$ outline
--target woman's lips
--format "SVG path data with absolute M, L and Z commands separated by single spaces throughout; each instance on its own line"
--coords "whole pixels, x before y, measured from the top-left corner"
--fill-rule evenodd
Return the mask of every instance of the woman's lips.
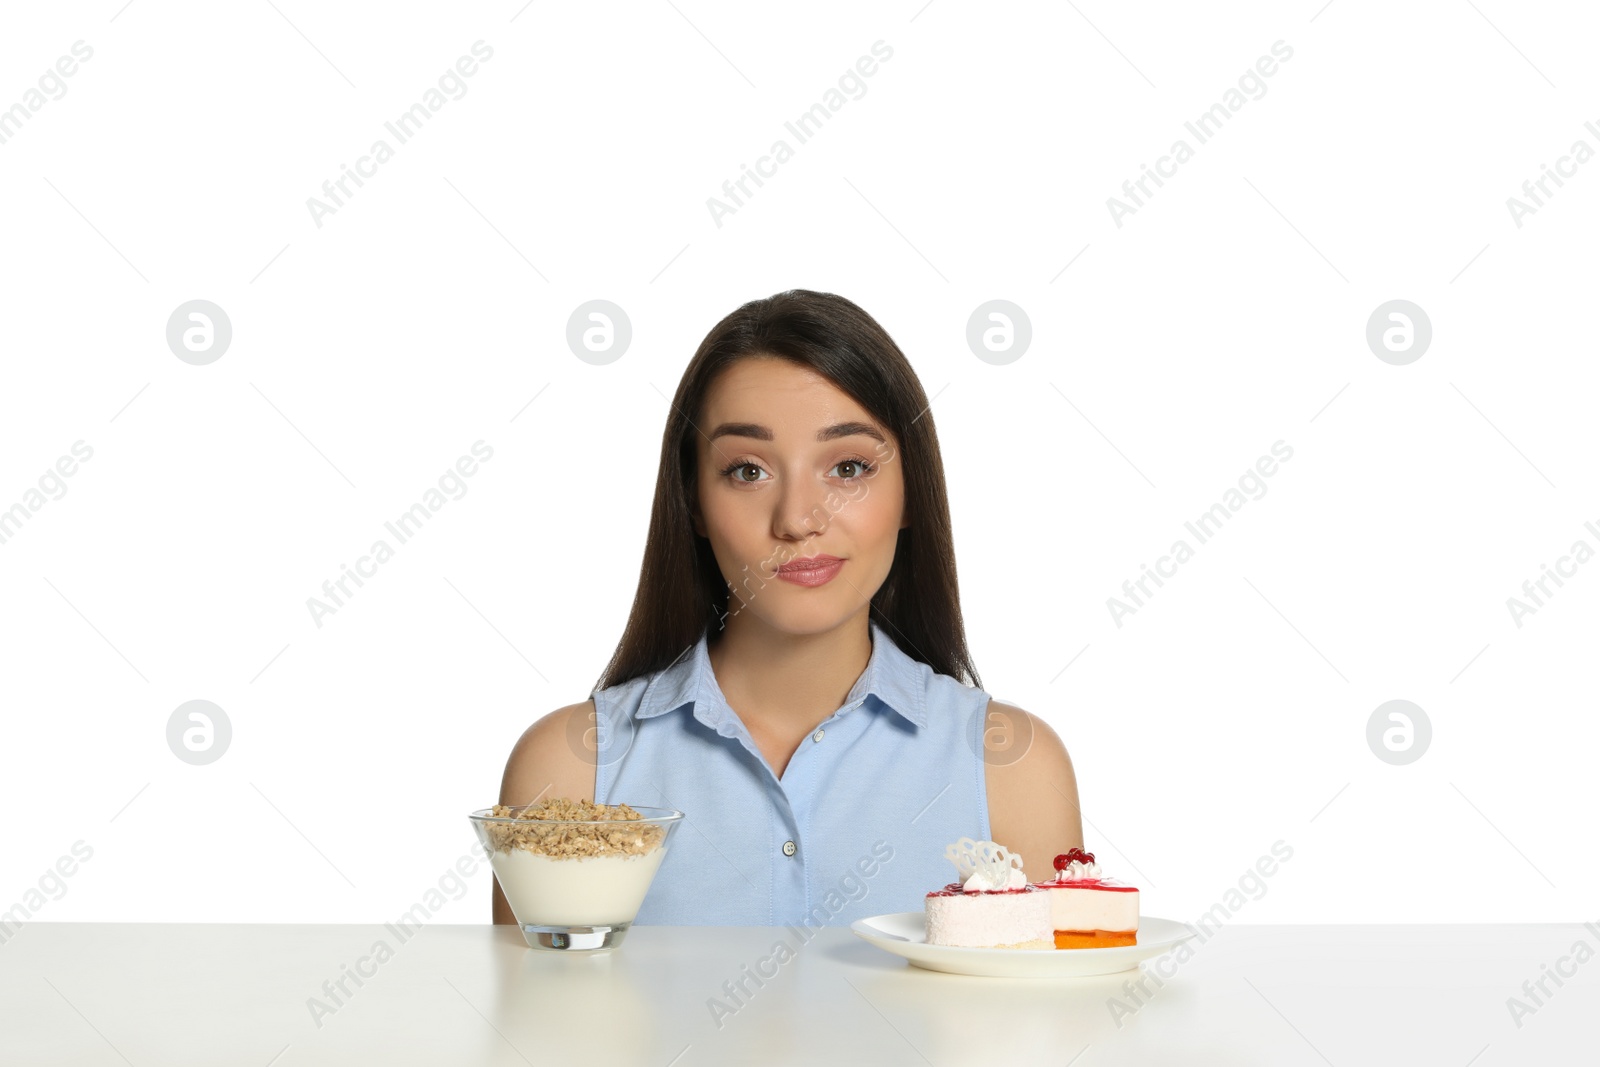
M 777 577 L 794 584 L 813 587 L 825 584 L 838 574 L 845 561 L 831 556 L 817 556 L 804 559 L 793 560 L 779 568 Z

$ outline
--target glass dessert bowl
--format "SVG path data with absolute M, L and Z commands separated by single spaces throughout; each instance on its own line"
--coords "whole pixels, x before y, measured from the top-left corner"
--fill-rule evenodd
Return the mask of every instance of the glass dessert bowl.
M 538 949 L 577 951 L 615 948 L 620 944 L 639 911 L 683 814 L 677 810 L 616 804 L 603 805 L 557 798 L 517 808 L 500 805 L 471 813 L 469 819 L 489 858 L 494 874 L 529 947 Z

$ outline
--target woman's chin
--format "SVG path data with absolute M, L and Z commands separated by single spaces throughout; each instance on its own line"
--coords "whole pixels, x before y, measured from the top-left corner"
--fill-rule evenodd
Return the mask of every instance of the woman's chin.
M 776 631 L 793 637 L 809 637 L 827 633 L 850 623 L 859 612 L 849 610 L 835 601 L 830 604 L 769 606 L 767 611 L 758 613 L 752 608 L 745 609 L 761 627 Z M 730 616 L 730 626 L 734 617 Z

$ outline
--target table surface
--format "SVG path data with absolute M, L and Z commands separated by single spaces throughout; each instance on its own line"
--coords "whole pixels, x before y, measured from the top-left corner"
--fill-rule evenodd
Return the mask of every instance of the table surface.
M 1547 1064 L 1600 1062 L 1593 1017 L 1600 1004 L 1600 935 L 1582 925 L 1383 926 L 1223 926 L 1180 962 L 1173 956 L 1118 975 L 1072 979 L 982 979 L 921 970 L 838 927 L 794 931 L 783 927 L 635 927 L 612 952 L 571 956 L 528 949 L 514 926 L 425 925 L 404 938 L 392 926 L 29 923 L 0 945 L 0 1064 L 294 1066 L 317 1064 L 635 1064 L 656 1067 L 766 1063 L 912 1065 L 1307 1064 Z M 1513 996 L 1529 1009 L 1512 1015 Z

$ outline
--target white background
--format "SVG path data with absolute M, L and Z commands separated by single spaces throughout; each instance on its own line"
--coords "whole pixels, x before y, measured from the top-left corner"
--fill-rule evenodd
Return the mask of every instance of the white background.
M 15 505 L 79 439 L 94 456 L 0 548 L 5 745 L 0 910 L 15 904 L 78 839 L 94 850 L 39 920 L 383 922 L 411 907 L 472 844 L 466 812 L 493 803 L 509 746 L 535 717 L 587 696 L 618 639 L 635 587 L 667 401 L 701 337 L 740 302 L 795 286 L 843 293 L 877 317 L 911 359 L 930 396 L 948 473 L 967 631 L 986 690 L 1045 717 L 1067 742 L 1102 865 L 1145 885 L 1145 911 L 1188 920 L 1210 907 L 1280 838 L 1295 851 L 1237 918 L 1257 922 L 1590 920 L 1600 866 L 1587 842 L 1597 742 L 1593 670 L 1600 563 L 1589 563 L 1518 628 L 1505 602 L 1597 524 L 1593 255 L 1600 162 L 1589 163 L 1519 229 L 1505 203 L 1600 120 L 1587 7 L 1482 2 L 1180 5 L 736 4 L 327 5 L 113 0 L 10 10 L 0 42 L 0 108 L 16 104 L 78 39 L 95 53 L 0 149 L 4 211 L 0 509 Z M 1295 453 L 1230 523 L 1119 629 L 1105 605 L 1280 439 Z M 481 439 L 494 459 L 320 629 L 305 605 Z M 305 206 L 481 38 L 494 56 L 319 229 Z M 180 362 L 165 344 L 168 315 L 190 299 L 214 300 L 232 319 L 232 346 L 207 367 Z M 1004 367 L 978 360 L 964 339 L 968 315 L 991 298 L 1016 302 L 1032 320 L 1032 346 Z M 221 760 L 191 767 L 166 747 L 167 717 L 192 698 L 224 707 L 234 734 Z M 1416 363 L 1390 366 L 1366 347 L 1367 317 L 1391 298 L 1426 309 L 1434 341 Z M 566 348 L 567 316 L 591 298 L 624 307 L 634 339 L 617 362 L 595 367 Z M 1368 716 L 1397 697 L 1425 708 L 1434 736 L 1422 759 L 1392 767 L 1367 747 Z M 881 39 L 894 53 L 808 144 L 784 130 Z M 1281 39 L 1294 54 L 1207 144 L 1184 131 Z M 1182 136 L 1196 156 L 1118 228 L 1105 201 Z M 705 202 L 781 137 L 796 154 L 719 228 Z M 482 870 L 437 921 L 487 922 L 490 881 Z

